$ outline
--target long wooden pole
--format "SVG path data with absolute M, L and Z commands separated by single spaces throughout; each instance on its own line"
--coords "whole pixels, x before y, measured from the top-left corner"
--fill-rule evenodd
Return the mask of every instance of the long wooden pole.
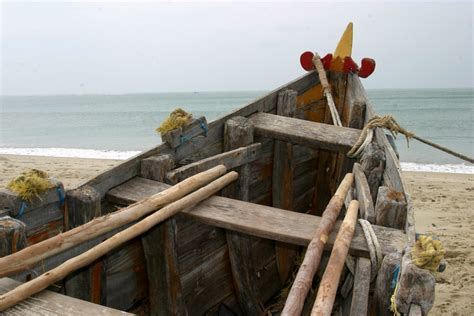
M 0 258 L 0 277 L 4 277 L 16 272 L 24 270 L 41 261 L 49 257 L 104 234 L 138 219 L 169 203 L 173 202 L 208 183 L 226 173 L 226 166 L 220 165 L 213 168 L 195 175 L 179 183 L 168 189 L 113 213 L 97 218 L 85 224 L 46 240 L 28 247 L 20 251 L 5 257 Z
M 319 265 L 323 251 L 329 235 L 338 217 L 348 191 L 352 185 L 354 179 L 352 173 L 345 174 L 345 176 L 334 195 L 331 199 L 322 215 L 321 222 L 315 233 L 315 234 L 307 248 L 305 256 L 292 286 L 283 310 L 281 315 L 288 316 L 299 316 L 304 306 L 304 302 L 313 280 L 315 274 Z
M 211 196 L 238 178 L 238 175 L 234 170 L 198 190 L 164 207 L 159 211 L 152 214 L 139 222 L 120 232 L 96 246 L 85 252 L 75 257 L 68 260 L 59 266 L 30 281 L 25 283 L 10 291 L 0 296 L 0 312 L 10 307 L 34 294 L 39 292 L 54 283 L 62 279 L 72 272 L 90 264 L 102 256 L 124 243 L 144 233 L 156 225 L 171 217 L 184 209 L 192 206 Z
M 335 298 L 341 275 L 349 249 L 357 221 L 357 217 L 359 206 L 359 202 L 353 199 L 350 204 L 342 224 L 338 233 L 325 271 L 321 280 L 311 315 L 314 316 L 330 316 L 331 314 Z
M 326 72 L 319 56 L 316 52 L 313 58 L 313 63 L 318 73 L 319 78 L 322 86 L 324 94 L 326 97 L 330 111 L 333 123 L 336 126 L 343 126 L 341 121 L 332 95 L 330 86 L 327 79 Z

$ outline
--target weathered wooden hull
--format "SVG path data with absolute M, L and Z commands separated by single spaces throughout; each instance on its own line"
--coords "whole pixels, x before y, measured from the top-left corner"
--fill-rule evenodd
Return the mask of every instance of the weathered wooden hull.
M 237 168 L 248 168 L 250 176 L 247 180 L 248 190 L 246 202 L 260 204 L 262 230 L 253 230 L 251 220 L 239 222 L 239 214 L 245 214 L 248 204 L 231 203 L 225 198 L 213 198 L 156 227 L 140 238 L 136 238 L 85 269 L 80 270 L 63 282 L 62 289 L 66 294 L 121 310 L 143 314 L 163 315 L 176 314 L 183 315 L 224 314 L 223 309 L 238 315 L 261 312 L 275 302 L 282 289 L 287 287 L 296 261 L 304 246 L 308 244 L 318 219 L 343 176 L 352 170 L 355 160 L 346 157 L 347 143 L 334 147 L 300 141 L 275 137 L 272 131 L 255 128 L 253 142 L 262 144 L 250 162 Z M 282 115 L 278 107 L 279 94 L 290 89 L 296 93 L 296 107 L 292 117 L 331 125 L 331 121 L 316 72 L 311 72 L 238 110 L 210 123 L 207 136 L 200 136 L 173 149 L 163 144 L 130 159 L 79 185 L 77 190 L 87 188 L 94 191 L 99 203 L 92 217 L 109 212 L 160 191 L 165 187 L 161 182 L 172 184 L 176 181 L 176 174 L 165 176 L 167 171 L 222 153 L 224 149 L 224 126 L 229 119 L 240 116 L 252 119 L 252 115 L 258 112 Z M 398 230 L 374 226 L 384 244 L 384 254 L 400 250 L 405 242 L 414 240 L 414 220 L 412 206 L 401 174 L 398 160 L 383 131 L 376 130 L 376 141 L 385 153 L 385 164 L 380 185 L 402 192 L 405 205 L 400 212 L 398 223 L 404 229 Z M 330 78 L 336 103 L 344 126 L 359 130 L 374 115 L 374 111 L 357 76 L 331 73 Z M 35 268 L 15 276 L 21 281 L 49 269 L 106 238 L 110 233 L 47 260 Z M 354 281 L 362 285 L 362 293 L 357 293 L 357 297 L 368 297 L 370 284 L 367 280 L 366 261 L 362 260 Z M 351 246 L 350 253 L 367 259 L 368 254 L 362 232 L 358 228 Z M 158 174 L 153 174 L 145 165 L 154 164 L 159 156 L 174 161 Z M 338 305 L 343 314 L 351 314 L 352 290 L 344 297 L 338 297 Z M 74 200 L 68 201 L 70 219 L 74 217 L 70 209 L 79 209 Z M 256 212 L 246 214 L 246 219 L 255 219 Z M 76 221 L 65 226 L 73 227 L 82 223 Z M 294 224 L 285 225 L 285 217 Z M 58 221 L 56 217 L 45 229 Z M 283 208 L 297 213 L 281 212 Z M 235 218 L 230 217 L 229 212 L 235 212 Z M 274 157 L 283 157 L 284 163 Z M 73 190 L 67 195 L 75 196 Z

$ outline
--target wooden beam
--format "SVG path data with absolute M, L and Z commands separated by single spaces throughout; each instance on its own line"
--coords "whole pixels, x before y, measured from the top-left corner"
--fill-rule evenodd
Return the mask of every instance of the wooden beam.
M 262 314 L 261 304 L 256 286 L 257 282 L 256 274 L 251 263 L 253 259 L 252 246 L 252 239 L 235 231 L 228 231 L 226 235 L 230 261 L 234 283 L 239 304 L 244 313 L 250 315 Z M 225 124 L 224 135 L 224 151 L 227 151 L 252 144 L 254 140 L 254 128 L 247 118 L 241 117 L 236 117 L 228 120 Z M 251 172 L 249 163 L 238 168 L 239 178 L 237 183 L 229 186 L 223 190 L 222 195 L 232 198 L 245 201 L 249 201 L 249 191 Z
M 99 259 L 89 266 L 78 270 L 66 277 L 64 281 L 65 293 L 69 296 L 88 301 L 98 298 L 93 296 L 93 293 L 101 293 L 101 288 L 106 289 L 104 275 L 102 267 L 104 266 L 103 259 Z M 67 199 L 68 225 L 67 229 L 71 229 L 86 223 L 101 215 L 101 198 L 99 193 L 92 187 L 87 186 L 72 190 L 67 192 Z M 98 303 L 106 301 L 105 292 L 102 292 L 103 296 L 99 294 Z
M 399 192 L 391 188 L 384 186 L 379 187 L 377 199 L 375 206 L 375 223 L 378 225 L 400 229 L 404 229 L 407 216 L 407 204 L 403 192 Z
M 357 195 L 357 199 L 359 202 L 359 209 L 361 213 L 359 217 L 366 219 L 371 223 L 375 223 L 375 214 L 374 207 L 372 199 L 368 182 L 360 164 L 355 163 L 353 167 L 353 172 L 355 180 L 356 191 Z
M 150 315 L 187 315 L 187 311 L 182 292 L 181 280 L 178 269 L 178 262 L 176 234 L 176 222 L 173 217 L 162 224 L 154 227 L 147 232 L 141 239 L 145 257 L 147 273 L 150 308 Z M 172 155 L 161 155 L 148 158 L 142 161 L 142 171 L 151 179 L 162 182 L 164 181 L 166 175 L 175 165 Z
M 370 259 L 359 257 L 356 260 L 353 291 L 352 295 L 352 299 L 350 311 L 350 315 L 353 316 L 368 315 L 368 303 L 370 286 L 371 274 L 371 263 Z
M 261 143 L 257 143 L 244 147 L 242 147 L 216 155 L 181 167 L 173 170 L 166 173 L 166 178 L 169 183 L 177 183 L 191 176 L 220 164 L 225 165 L 228 170 L 241 166 L 256 160 L 261 149 Z
M 157 156 L 153 156 L 145 159 L 141 161 L 140 168 L 140 175 L 141 177 L 157 181 L 163 182 L 165 176 L 168 171 L 173 169 L 175 164 L 174 160 L 172 155 L 159 155 Z
M 206 118 L 205 117 L 201 117 L 194 120 L 187 125 L 180 128 L 174 129 L 166 133 L 161 135 L 162 141 L 167 143 L 171 148 L 175 148 L 189 141 L 193 138 L 200 135 L 206 135 L 208 130 Z
M 293 210 L 294 186 L 293 180 L 294 176 L 295 162 L 293 158 L 293 145 L 290 143 L 276 140 L 274 143 L 272 180 L 272 205 L 280 209 Z M 276 259 L 281 281 L 284 284 L 290 274 L 294 264 L 298 249 L 291 245 L 282 243 L 276 243 Z M 290 117 L 294 117 L 296 109 L 296 104 L 297 92 L 292 90 L 287 90 L 280 93 L 278 97 L 277 110 L 277 115 Z
M 203 223 L 260 237 L 298 245 L 307 246 L 314 234 L 314 230 L 321 223 L 321 217 L 287 211 L 272 207 L 221 197 L 214 196 L 188 210 L 184 210 L 182 214 L 195 219 Z M 384 255 L 401 250 L 406 242 L 406 236 L 401 230 L 372 225 L 379 241 Z M 361 227 L 357 225 L 349 253 L 353 255 L 369 258 L 367 243 Z M 128 201 L 132 203 L 140 200 L 150 195 L 144 191 L 132 191 L 128 190 L 120 192 L 118 187 L 115 191 L 114 200 Z M 340 225 L 340 220 L 329 236 L 326 246 L 326 250 L 330 250 Z M 147 181 L 149 189 L 165 186 L 156 182 L 154 184 Z M 144 179 L 136 178 L 130 181 L 144 183 Z
M 327 124 L 319 123 L 265 113 L 258 113 L 251 116 L 250 120 L 254 124 L 256 135 L 275 139 L 305 146 L 316 149 L 324 149 L 334 151 L 348 151 L 356 142 L 360 134 L 360 130 L 344 127 L 335 126 Z
M 22 222 L 9 216 L 0 217 L 0 257 L 6 256 L 16 252 L 26 247 L 27 246 L 26 235 L 26 225 Z
M 95 304 L 46 290 L 43 291 L 8 309 L 3 312 L 6 315 L 43 315 L 47 316 L 60 315 L 101 315 L 106 316 L 133 315 L 126 312 Z M 3 294 L 13 289 L 22 283 L 8 278 L 0 278 L 0 294 Z

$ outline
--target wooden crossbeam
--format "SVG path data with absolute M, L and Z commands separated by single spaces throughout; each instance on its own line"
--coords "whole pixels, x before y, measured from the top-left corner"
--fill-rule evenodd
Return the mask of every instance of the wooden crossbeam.
M 313 236 L 315 228 L 321 223 L 321 217 L 298 213 L 223 197 L 213 196 L 192 208 L 181 212 L 185 215 L 207 224 L 256 236 L 298 245 L 307 246 Z M 107 193 L 108 198 L 126 205 L 140 200 L 147 197 L 165 187 L 163 183 L 140 178 L 135 178 Z M 406 235 L 400 230 L 374 225 L 373 227 L 382 249 L 383 255 L 401 250 L 406 241 Z M 369 258 L 369 250 L 362 229 L 357 226 L 349 251 L 353 255 Z M 327 250 L 331 249 L 341 222 L 339 221 L 330 235 L 326 245 Z M 141 190 L 130 190 L 128 186 L 141 187 Z
M 361 131 L 356 129 L 336 126 L 288 117 L 265 113 L 258 113 L 251 116 L 250 120 L 254 124 L 254 128 L 256 135 L 275 139 L 305 146 L 316 149 L 324 149 L 334 151 L 341 151 L 346 152 L 353 146 L 359 137 Z
M 257 159 L 261 145 L 259 142 L 245 147 L 241 147 L 234 150 L 229 151 L 189 164 L 173 170 L 167 173 L 166 178 L 171 183 L 176 183 L 181 181 L 200 172 L 207 170 L 220 164 L 225 165 L 228 170 L 244 165 Z

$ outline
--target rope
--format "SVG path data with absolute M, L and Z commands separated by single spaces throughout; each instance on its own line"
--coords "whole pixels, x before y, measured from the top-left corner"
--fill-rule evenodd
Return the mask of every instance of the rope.
M 24 214 L 25 210 L 27 207 L 26 201 L 25 203 L 23 200 L 20 206 L 20 209 L 17 216 L 16 215 L 16 219 L 20 219 Z
M 387 115 L 382 117 L 378 116 L 372 117 L 364 127 L 357 141 L 347 154 L 348 158 L 354 158 L 358 157 L 371 141 L 373 137 L 373 131 L 375 127 L 388 129 L 395 138 L 399 133 L 405 135 L 407 141 L 407 145 L 409 148 L 409 140 L 413 138 L 421 142 L 433 147 L 471 163 L 474 163 L 474 158 L 465 155 L 454 151 L 450 149 L 427 140 L 415 135 L 415 134 L 406 130 L 397 123 L 394 117 L 390 115 Z
M 371 224 L 367 220 L 363 219 L 358 219 L 359 222 L 363 230 L 368 245 L 371 263 L 371 281 L 373 281 L 377 275 L 379 269 L 383 259 L 383 257 L 380 245 Z
M 438 271 L 440 264 L 443 259 L 445 254 L 445 250 L 442 245 L 440 240 L 433 239 L 431 236 L 420 235 L 411 250 L 412 261 L 417 267 L 429 270 L 433 273 Z
M 396 300 L 398 289 L 400 273 L 400 267 L 401 266 L 397 265 L 396 266 L 393 273 L 393 278 L 391 284 L 391 288 L 395 290 L 394 291 L 390 299 L 390 309 L 394 314 L 394 316 L 398 316 L 402 315 L 398 312 L 397 307 Z

